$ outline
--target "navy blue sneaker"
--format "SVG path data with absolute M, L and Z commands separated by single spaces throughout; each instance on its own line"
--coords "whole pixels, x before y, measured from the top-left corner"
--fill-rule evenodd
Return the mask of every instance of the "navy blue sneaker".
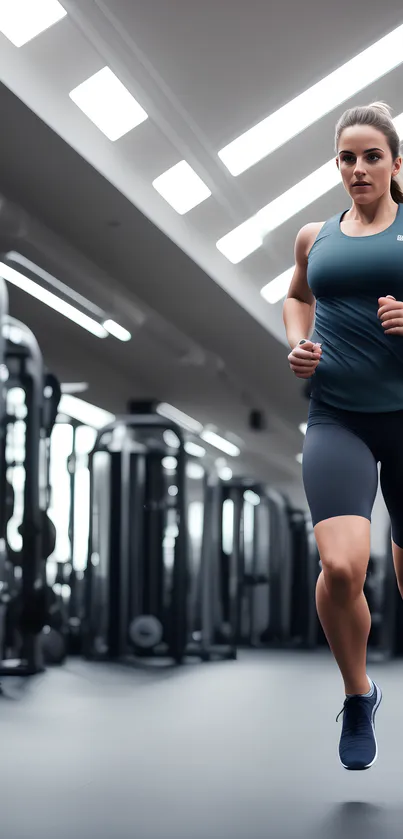
M 375 732 L 375 715 L 382 698 L 382 693 L 379 687 L 374 683 L 374 692 L 371 697 L 356 695 L 346 698 L 343 708 L 335 720 L 338 721 L 340 715 L 344 713 L 343 724 L 339 748 L 340 761 L 345 769 L 352 770 L 366 770 L 374 764 L 378 755 L 378 750 Z

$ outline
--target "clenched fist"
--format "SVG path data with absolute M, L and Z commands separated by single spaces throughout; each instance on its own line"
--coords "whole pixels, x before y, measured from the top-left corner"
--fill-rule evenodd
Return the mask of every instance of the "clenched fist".
M 314 343 L 306 339 L 302 339 L 289 355 L 288 358 L 291 369 L 298 378 L 306 379 L 311 377 L 314 373 L 318 365 L 322 355 L 321 345 L 318 343 Z
M 397 301 L 392 295 L 386 295 L 388 296 L 379 298 L 378 303 L 379 303 L 378 316 L 382 324 L 385 334 L 403 335 L 403 302 Z

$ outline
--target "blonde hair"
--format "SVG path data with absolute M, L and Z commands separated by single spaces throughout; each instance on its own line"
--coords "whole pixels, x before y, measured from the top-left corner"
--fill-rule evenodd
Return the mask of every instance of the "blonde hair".
M 357 125 L 368 125 L 373 127 L 383 133 L 388 143 L 392 156 L 393 160 L 400 156 L 400 139 L 392 120 L 392 112 L 390 107 L 386 104 L 382 102 L 376 102 L 366 106 L 360 106 L 346 110 L 339 119 L 336 126 L 335 141 L 335 145 L 336 155 L 338 152 L 338 146 L 341 134 L 347 128 Z M 396 177 L 391 179 L 391 193 L 393 200 L 397 203 L 403 203 L 403 183 Z

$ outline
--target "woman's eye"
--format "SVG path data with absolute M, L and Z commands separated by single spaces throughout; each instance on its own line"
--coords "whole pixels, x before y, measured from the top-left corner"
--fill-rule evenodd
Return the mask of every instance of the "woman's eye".
M 355 163 L 356 158 L 352 155 L 344 155 L 342 158 L 342 162 L 344 162 L 348 164 Z M 372 162 L 376 161 L 380 159 L 380 155 L 376 153 L 371 153 L 366 157 Z

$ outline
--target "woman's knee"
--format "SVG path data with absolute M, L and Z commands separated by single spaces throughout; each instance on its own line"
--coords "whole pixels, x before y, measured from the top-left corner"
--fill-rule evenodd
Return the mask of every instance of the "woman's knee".
M 363 562 L 357 562 L 357 556 L 336 556 L 330 552 L 325 554 L 321 554 L 321 561 L 324 580 L 326 588 L 331 596 L 342 601 L 356 599 L 363 590 L 366 573 Z
M 345 516 L 327 520 L 322 522 L 315 527 L 315 535 L 320 555 L 325 585 L 330 594 L 336 598 L 347 599 L 355 599 L 363 590 L 370 553 L 370 522 L 362 517 L 352 516 Z

